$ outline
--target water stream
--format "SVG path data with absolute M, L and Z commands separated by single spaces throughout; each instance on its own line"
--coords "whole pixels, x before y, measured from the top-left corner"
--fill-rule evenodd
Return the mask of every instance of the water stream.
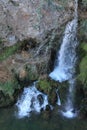
M 78 6 L 78 0 L 75 0 L 75 12 L 74 19 L 66 25 L 66 26 L 63 39 L 59 52 L 57 59 L 57 63 L 53 71 L 54 72 L 52 72 L 48 75 L 53 79 L 57 81 L 62 82 L 67 80 L 69 83 L 69 90 L 67 95 L 67 99 L 65 104 L 64 107 L 64 111 L 62 111 L 63 116 L 70 118 L 76 117 L 77 113 L 73 110 L 75 109 L 74 106 L 74 101 L 73 103 L 74 97 L 73 93 L 75 89 L 75 67 L 77 59 L 76 53 L 76 49 L 79 43 L 78 44 L 77 38 L 77 34 L 78 18 L 78 10 L 77 12 Z
M 75 110 L 74 106 L 74 102 L 75 82 L 75 67 L 77 59 L 76 54 L 76 48 L 78 45 L 77 36 L 76 38 L 78 22 L 77 24 L 78 18 L 78 10 L 77 12 L 78 6 L 78 0 L 75 0 L 75 16 L 73 20 L 69 22 L 66 26 L 62 43 L 60 49 L 57 59 L 57 64 L 54 69 L 53 72 L 51 72 L 49 76 L 53 79 L 62 83 L 62 82 L 67 80 L 69 84 L 69 89 L 67 95 L 67 99 L 64 105 L 64 110 L 61 110 L 62 116 L 58 113 L 58 107 L 57 108 L 53 109 L 53 111 L 49 114 L 51 114 L 51 118 L 47 119 L 49 118 L 44 117 L 43 113 L 40 113 L 41 109 L 45 110 L 47 105 L 49 104 L 47 95 L 37 90 L 36 86 L 35 88 L 35 83 L 32 85 L 24 88 L 24 90 L 21 96 L 19 97 L 17 102 L 16 105 L 10 108 L 4 109 L 0 109 L 0 130 L 87 130 L 87 119 L 80 120 L 79 118 L 73 118 L 77 116 L 77 112 Z M 56 90 L 57 95 L 58 99 L 57 104 L 59 106 L 60 105 L 61 107 L 61 99 L 58 94 L 59 90 Z M 72 119 L 71 120 L 64 117 L 72 118 Z M 45 112 L 45 116 L 47 115 Z M 37 113 L 37 117 L 36 115 Z
M 58 114 L 58 110 L 56 111 L 51 113 L 51 118 L 49 119 L 48 120 L 43 118 L 42 114 L 36 116 L 36 113 L 35 115 L 32 113 L 31 112 L 32 116 L 30 116 L 30 118 L 27 117 L 19 119 L 20 118 L 15 117 L 14 112 L 15 110 L 16 112 L 16 108 L 14 107 L 11 108 L 9 109 L 10 108 L 6 109 L 0 109 L 0 130 L 87 130 L 87 119 L 80 120 L 75 118 L 73 119 L 69 119 L 61 117 Z
M 46 95 L 39 91 L 37 89 L 35 86 L 36 83 L 32 83 L 34 84 L 30 86 L 24 88 L 23 94 L 21 96 L 18 100 L 16 104 L 17 108 L 18 108 L 18 112 L 16 114 L 17 117 L 20 118 L 29 117 L 31 114 L 31 112 L 35 112 L 40 113 L 41 109 L 45 110 L 46 106 L 47 104 L 48 106 L 48 99 L 47 95 Z

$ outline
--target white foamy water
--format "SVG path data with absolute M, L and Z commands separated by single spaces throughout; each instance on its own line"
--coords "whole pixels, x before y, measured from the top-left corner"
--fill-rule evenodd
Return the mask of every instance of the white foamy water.
M 77 21 L 75 18 L 74 20 L 73 20 L 67 24 L 64 35 L 62 44 L 61 45 L 61 46 L 58 57 L 57 62 L 57 67 L 56 65 L 53 71 L 54 72 L 51 72 L 49 76 L 53 79 L 57 81 L 62 82 L 66 80 L 70 80 L 68 79 L 72 78 L 72 75 L 75 71 L 76 55 L 76 48 L 78 44 L 76 37 Z
M 77 47 L 79 43 L 78 43 L 76 34 L 77 34 L 78 18 L 78 0 L 75 0 L 75 12 L 74 19 L 66 25 L 66 26 L 63 39 L 59 52 L 57 59 L 57 64 L 56 64 L 54 69 L 53 72 L 52 72 L 48 75 L 53 79 L 57 81 L 62 82 L 68 80 L 69 84 L 69 91 L 67 95 L 67 99 L 65 104 L 64 107 L 64 111 L 61 111 L 62 115 L 68 118 L 71 118 L 76 117 L 77 114 L 76 113 L 74 110 L 74 101 L 73 103 L 74 98 L 75 82 L 75 80 L 73 79 L 75 72 L 75 66 L 77 58 L 76 55 L 76 47 Z M 59 103 L 60 105 L 60 100 Z
M 62 115 L 68 118 L 75 118 L 77 115 L 77 113 L 72 111 L 74 110 L 72 109 L 70 109 L 66 111 L 64 112 L 65 111 L 61 111 Z
M 61 102 L 60 97 L 58 92 L 58 88 L 57 91 L 56 90 L 58 100 L 57 101 L 57 105 L 61 106 Z
M 69 79 L 69 90 L 68 91 L 70 92 L 68 92 L 66 101 L 64 107 L 64 111 L 61 111 L 62 115 L 68 118 L 73 118 L 77 116 L 77 112 L 74 107 L 74 102 L 75 88 L 75 79 L 71 79 L 70 81 Z
M 27 87 L 29 88 L 24 88 L 23 94 L 22 95 L 18 100 L 16 104 L 16 105 L 18 109 L 17 116 L 18 118 L 22 118 L 26 116 L 28 116 L 29 117 L 31 112 L 33 111 L 37 112 L 41 112 L 39 111 L 43 108 L 45 110 L 47 104 L 48 106 L 48 99 L 47 95 L 46 95 L 42 93 L 36 89 L 35 84 L 34 85 Z M 39 97 L 40 95 L 40 99 Z

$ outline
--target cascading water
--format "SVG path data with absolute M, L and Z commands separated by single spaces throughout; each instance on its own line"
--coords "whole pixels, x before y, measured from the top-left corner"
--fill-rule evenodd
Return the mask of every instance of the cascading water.
M 59 105 L 60 107 L 61 103 L 60 97 L 58 91 L 58 90 L 57 88 L 56 92 L 58 100 L 57 101 L 57 105 Z
M 66 27 L 63 40 L 59 53 L 58 59 L 57 62 L 58 60 L 58 65 L 55 67 L 53 72 L 52 73 L 51 72 L 49 76 L 53 79 L 60 82 L 67 80 L 73 77 L 72 76 L 72 75 L 75 71 L 74 67 L 76 62 L 76 54 L 75 50 L 78 43 L 76 37 L 76 36 L 77 20 L 75 19 L 71 21 L 71 23 L 70 21 Z
M 75 79 L 72 79 L 68 81 L 69 83 L 69 88 L 66 102 L 64 106 L 64 111 L 61 111 L 62 115 L 68 118 L 73 118 L 77 116 L 77 113 L 74 107 L 74 100 L 75 86 Z
M 67 100 L 64 106 L 65 111 L 62 111 L 62 114 L 67 117 L 70 118 L 75 117 L 76 113 L 72 111 L 74 111 L 73 98 L 74 98 L 73 94 L 72 94 L 75 88 L 75 79 L 73 79 L 75 72 L 75 66 L 77 58 L 76 55 L 76 48 L 78 45 L 77 37 L 76 36 L 77 32 L 78 20 L 77 8 L 78 10 L 78 0 L 75 0 L 75 15 L 73 20 L 67 24 L 64 34 L 62 45 L 61 45 L 59 53 L 57 60 L 57 64 L 54 69 L 53 72 L 52 72 L 48 75 L 53 79 L 57 81 L 62 82 L 68 80 L 69 84 L 69 92 L 67 96 Z
M 39 113 L 41 109 L 45 110 L 46 106 L 47 104 L 48 106 L 48 99 L 47 95 L 44 94 L 37 90 L 35 86 L 35 82 L 34 85 L 27 87 L 29 88 L 24 88 L 23 94 L 22 95 L 17 102 L 16 105 L 18 107 L 18 111 L 17 116 L 18 118 L 22 118 L 26 116 L 28 116 L 29 117 L 31 112 L 34 111 Z

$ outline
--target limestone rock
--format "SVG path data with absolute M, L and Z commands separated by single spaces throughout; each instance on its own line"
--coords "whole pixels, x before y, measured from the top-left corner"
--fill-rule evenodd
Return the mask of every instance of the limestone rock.
M 0 38 L 4 39 L 4 42 L 5 46 L 10 46 L 14 44 L 19 40 L 21 40 L 21 41 L 25 39 L 32 38 L 36 38 L 37 40 L 37 42 L 42 40 L 45 36 L 48 31 L 56 28 L 65 21 L 68 21 L 71 17 L 71 11 L 69 10 L 67 11 L 62 7 L 66 5 L 61 5 L 64 4 L 55 0 L 54 1 L 38 0 L 32 1 L 34 0 L 23 0 L 25 1 L 19 0 L 1 0 L 0 3 Z M 67 0 L 67 3 L 71 1 L 71 2 L 67 8 L 72 7 L 73 5 L 71 0 Z

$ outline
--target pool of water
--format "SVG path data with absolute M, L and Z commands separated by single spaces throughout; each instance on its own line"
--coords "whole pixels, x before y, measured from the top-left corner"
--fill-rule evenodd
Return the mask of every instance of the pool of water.
M 32 116 L 28 118 L 28 117 L 20 119 L 19 120 L 16 116 L 15 109 L 15 107 L 13 107 L 9 109 L 0 109 L 0 130 L 87 130 L 87 120 L 85 119 L 81 120 L 83 119 L 75 119 L 77 118 L 71 119 L 67 119 L 63 117 L 60 116 L 56 110 L 56 112 L 52 112 L 51 117 L 51 118 L 47 120 L 42 118 L 42 116 L 40 113 L 39 115 L 35 114 L 31 115 Z

